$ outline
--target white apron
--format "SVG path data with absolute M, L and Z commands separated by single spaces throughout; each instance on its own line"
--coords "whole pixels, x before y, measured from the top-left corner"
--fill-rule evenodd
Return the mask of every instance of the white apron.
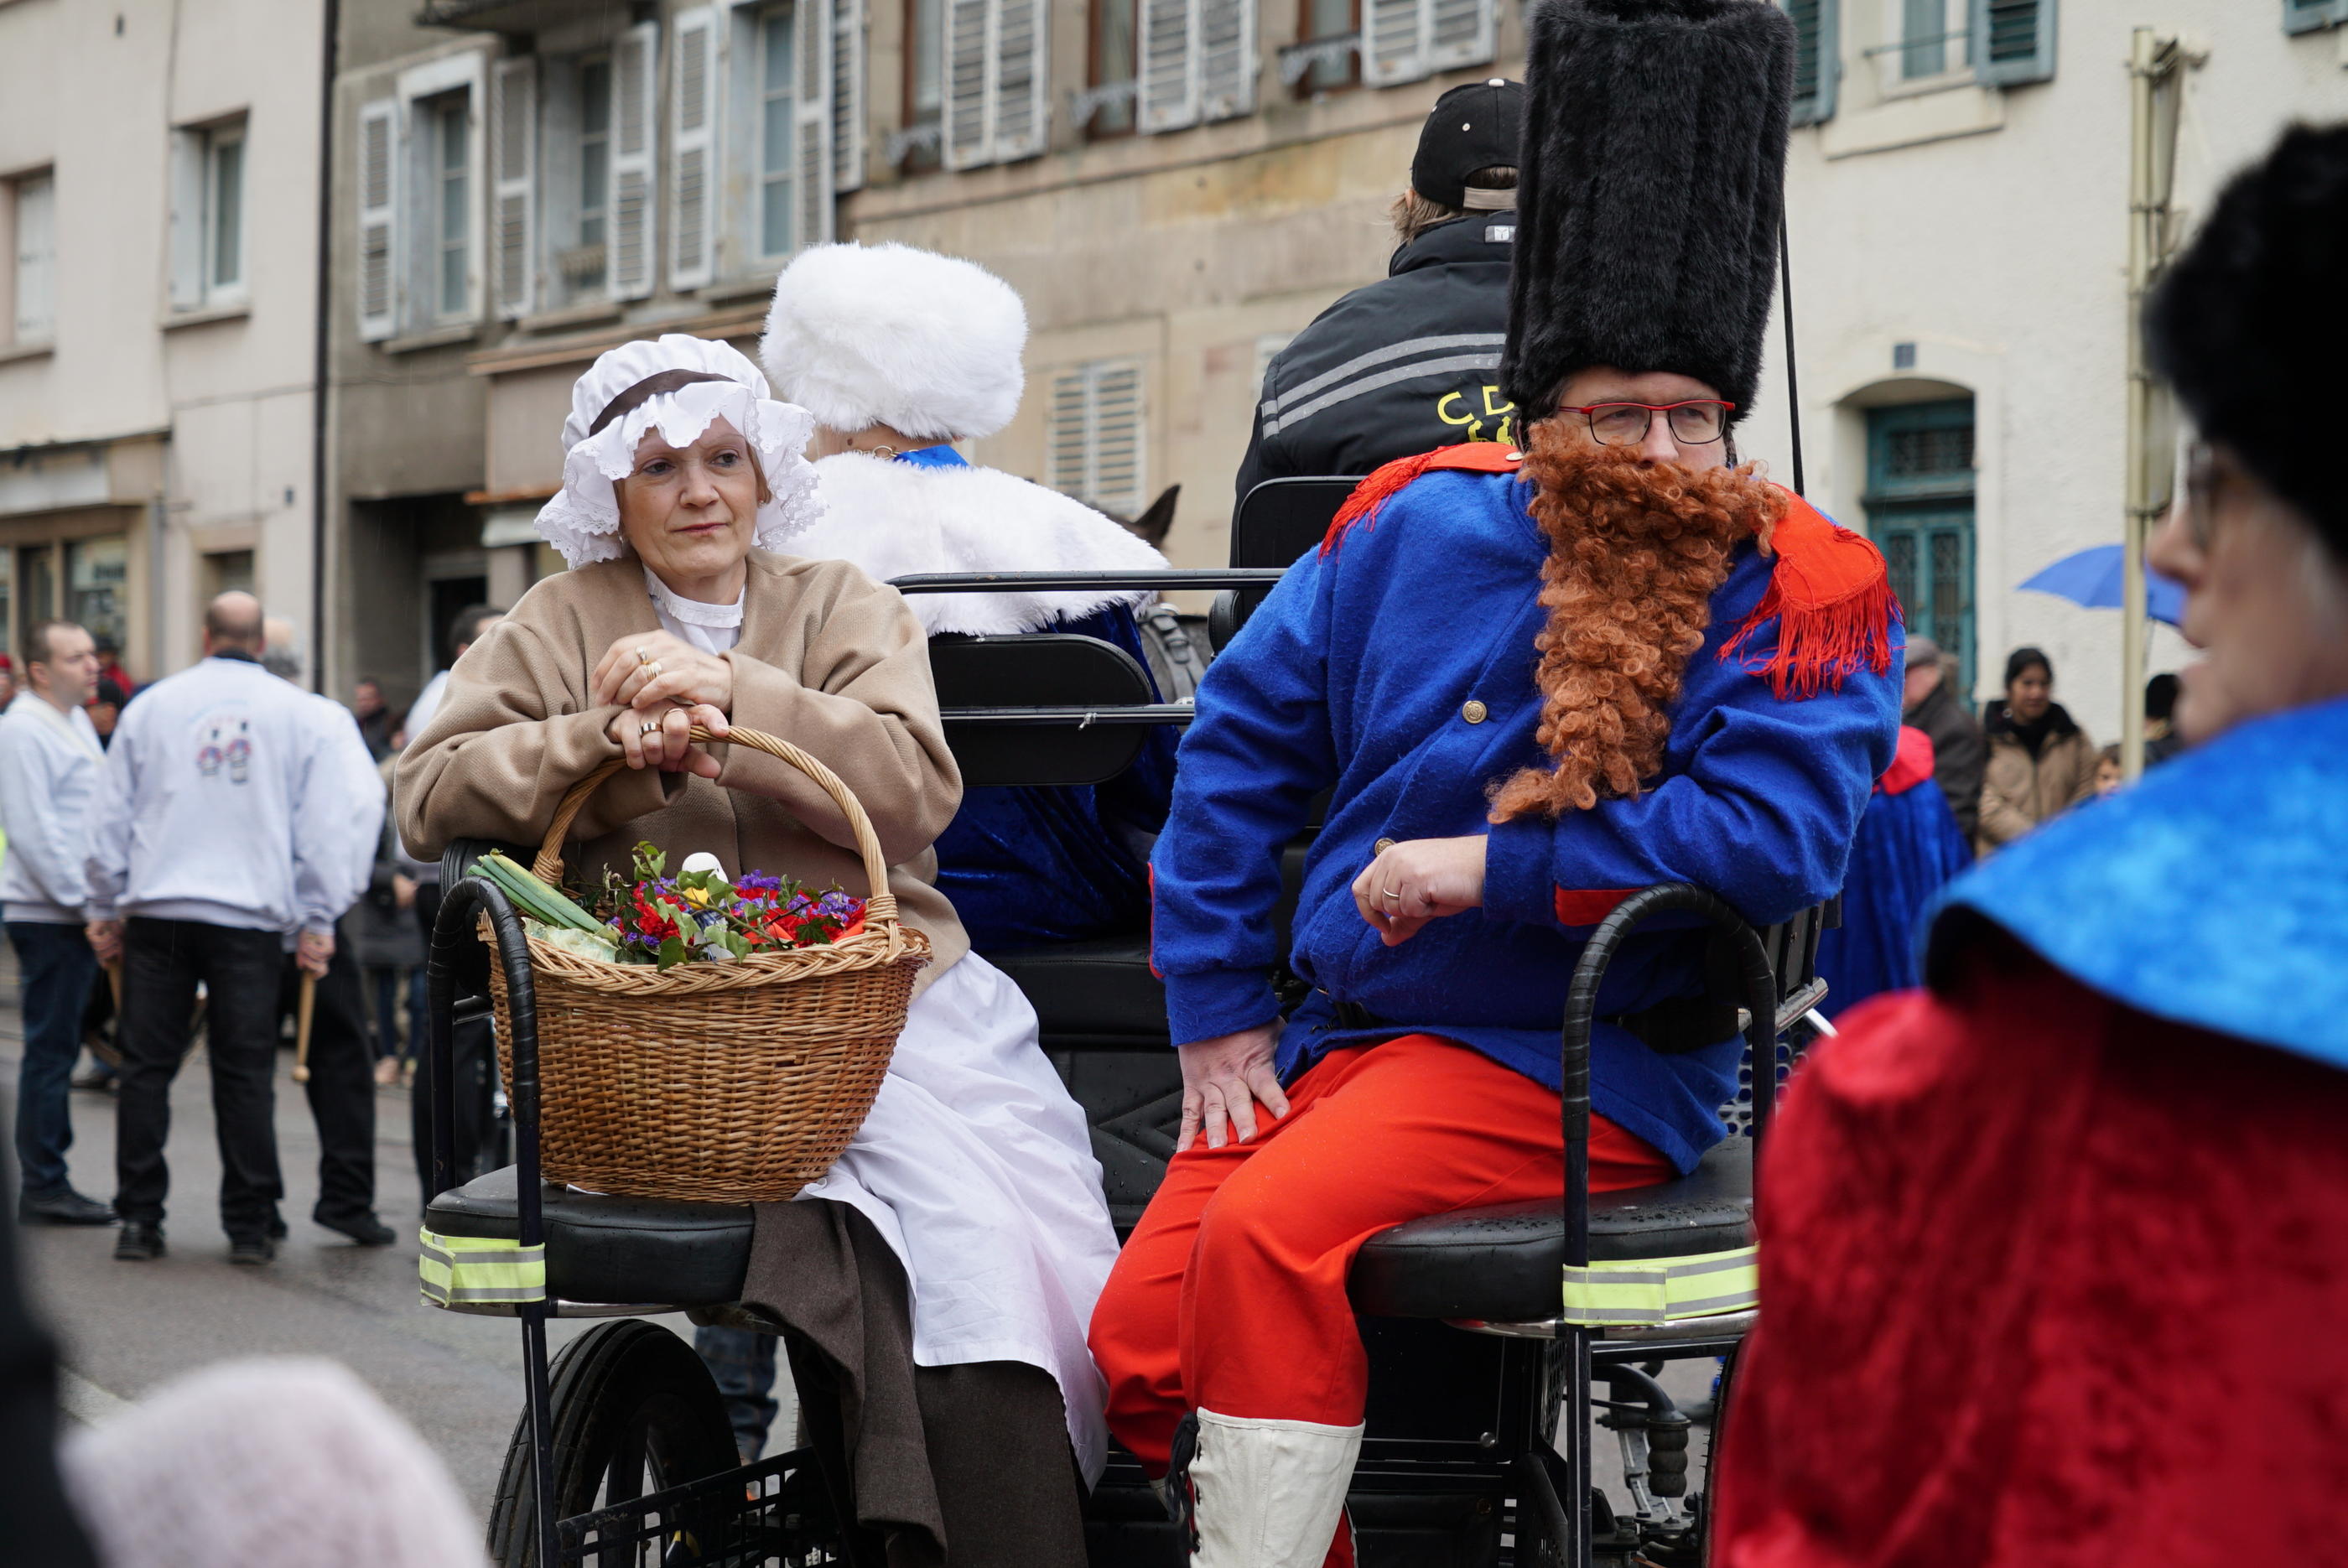
M 1010 978 L 973 953 L 959 960 L 916 997 L 873 1109 L 830 1172 L 798 1195 L 845 1202 L 866 1215 L 899 1257 L 911 1284 L 913 1360 L 925 1367 L 1011 1359 L 1051 1373 L 1062 1393 L 1072 1445 L 1088 1485 L 1097 1480 L 1106 1460 L 1105 1386 L 1086 1341 L 1091 1314 L 1118 1251 L 1084 1116 L 1039 1047 L 1035 1010 Z

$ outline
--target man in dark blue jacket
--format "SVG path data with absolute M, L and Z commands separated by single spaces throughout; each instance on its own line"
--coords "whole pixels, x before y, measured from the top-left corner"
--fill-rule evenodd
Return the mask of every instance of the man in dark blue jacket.
M 1394 205 L 1394 220 L 1400 241 L 1386 278 L 1351 292 L 1327 309 L 1275 356 L 1267 370 L 1251 438 L 1238 476 L 1238 499 L 1265 479 L 1292 475 L 1364 475 L 1392 459 L 1464 441 L 1508 442 L 1514 438 L 1513 407 L 1500 392 L 1497 372 L 1507 323 L 1509 275 L 1516 223 L 1517 158 L 1524 89 L 1519 83 L 1495 78 L 1446 91 L 1426 122 L 1412 166 L 1410 185 Z

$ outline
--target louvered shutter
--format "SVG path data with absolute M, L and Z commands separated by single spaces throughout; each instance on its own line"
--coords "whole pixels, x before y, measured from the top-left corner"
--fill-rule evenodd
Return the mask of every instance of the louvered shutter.
M 1200 79 L 1196 34 L 1203 0 L 1140 0 L 1138 20 L 1138 129 L 1147 134 L 1167 131 L 1195 124 L 1199 118 Z
M 659 43 L 658 23 L 643 23 L 629 27 L 616 42 L 613 55 L 613 129 L 607 203 L 607 275 L 613 298 L 639 299 L 651 294 L 654 285 L 656 229 L 654 194 L 657 146 L 655 114 Z
M 831 242 L 834 236 L 833 156 L 830 99 L 832 26 L 827 0 L 798 0 L 794 11 L 794 61 L 798 77 L 794 84 L 794 198 L 797 207 L 794 237 L 798 250 Z
M 1255 0 L 1196 0 L 1197 24 L 1196 53 L 1200 119 L 1210 121 L 1252 113 L 1260 66 L 1256 48 L 1257 10 Z
M 205 235 L 204 214 L 206 137 L 201 131 L 174 131 L 170 148 L 170 236 L 168 287 L 170 307 L 177 312 L 201 307 L 205 298 Z
M 715 273 L 717 136 L 717 13 L 708 6 L 676 13 L 673 19 L 672 148 L 670 152 L 671 253 L 669 263 L 670 287 L 684 292 L 709 284 Z
M 1091 396 L 1091 470 L 1087 499 L 1096 506 L 1129 518 L 1143 506 L 1143 428 L 1141 397 L 1141 368 L 1138 361 L 1120 361 L 1093 366 Z
M 534 57 L 497 61 L 491 79 L 491 272 L 498 315 L 512 320 L 528 315 L 535 306 L 537 262 L 534 182 L 536 159 L 537 62 Z
M 1490 62 L 1497 53 L 1497 19 L 1495 0 L 1426 0 L 1426 58 L 1430 74 Z
M 14 335 L 19 343 L 45 341 L 54 337 L 56 268 L 54 175 L 18 180 L 15 186 L 14 253 L 15 290 Z
M 1779 0 L 1796 24 L 1797 55 L 1791 119 L 1796 126 L 1818 124 L 1830 119 L 1834 112 L 1840 71 L 1838 0 Z
M 835 195 L 860 190 L 864 185 L 869 150 L 865 100 L 867 72 L 867 22 L 865 0 L 830 0 L 831 17 L 830 126 L 832 154 L 832 182 Z
M 992 160 L 991 119 L 994 0 L 946 0 L 945 96 L 942 119 L 945 161 L 952 170 L 970 169 Z
M 2294 35 L 2348 21 L 2348 0 L 2283 0 L 2285 31 Z
M 1980 81 L 1991 85 L 2018 85 L 2050 80 L 2055 70 L 2057 0 L 1977 0 L 1972 12 L 1972 55 Z
M 996 18 L 993 67 L 993 160 L 1004 163 L 1039 155 L 1045 150 L 1048 129 L 1048 20 L 1045 0 L 995 0 Z
M 366 105 L 360 114 L 357 156 L 357 299 L 358 334 L 362 341 L 381 341 L 396 335 L 397 319 L 397 134 L 399 106 L 396 99 Z

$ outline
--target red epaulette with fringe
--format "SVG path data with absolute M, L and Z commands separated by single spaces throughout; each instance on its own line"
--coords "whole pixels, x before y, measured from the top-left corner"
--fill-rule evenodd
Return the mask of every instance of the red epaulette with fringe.
M 1868 540 L 1834 523 L 1801 499 L 1789 494 L 1787 513 L 1775 527 L 1771 541 L 1776 558 L 1768 589 L 1722 649 L 1723 659 L 1735 658 L 1766 623 L 1778 623 L 1775 646 L 1767 655 L 1744 662 L 1745 670 L 1767 678 L 1776 696 L 1809 697 L 1823 688 L 1838 689 L 1847 676 L 1862 666 L 1881 674 L 1890 670 L 1892 627 L 1901 617 L 1882 556 Z
M 1511 445 L 1488 441 L 1470 441 L 1387 462 L 1362 480 L 1334 517 L 1319 549 L 1323 557 L 1335 550 L 1344 533 L 1354 524 L 1372 521 L 1385 501 L 1431 469 L 1459 469 L 1488 473 L 1514 473 L 1520 469 L 1524 453 Z

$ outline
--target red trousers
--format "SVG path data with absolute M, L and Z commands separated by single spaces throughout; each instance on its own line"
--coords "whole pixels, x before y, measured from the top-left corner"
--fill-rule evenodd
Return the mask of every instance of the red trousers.
M 1349 1264 L 1369 1236 L 1402 1222 L 1448 1211 L 1558 1195 L 1563 1174 L 1559 1096 L 1474 1050 L 1422 1034 L 1330 1053 L 1290 1088 L 1291 1112 L 1251 1140 L 1210 1150 L 1202 1140 L 1178 1156 L 1116 1264 L 1092 1320 L 1091 1347 L 1109 1387 L 1107 1418 L 1112 1432 L 1155 1475 L 1166 1471 L 1174 1429 L 1193 1407 L 1236 1418 L 1297 1419 L 1345 1428 L 1363 1421 L 1367 1363 L 1345 1291 Z M 1661 1154 L 1609 1121 L 1594 1118 L 1590 1162 L 1593 1191 L 1654 1184 L 1676 1174 Z

